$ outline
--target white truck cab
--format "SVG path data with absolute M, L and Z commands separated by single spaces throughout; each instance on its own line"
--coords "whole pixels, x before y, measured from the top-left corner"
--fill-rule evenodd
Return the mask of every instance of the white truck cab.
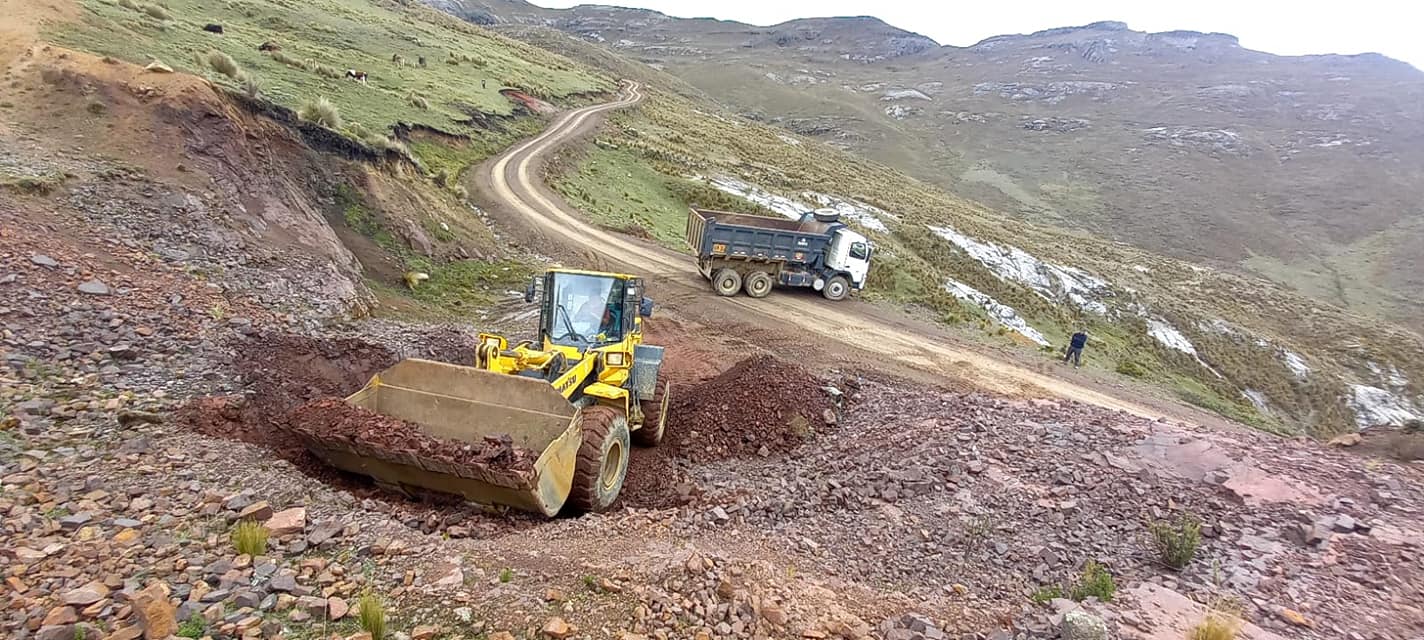
M 841 227 L 835 231 L 826 259 L 827 266 L 836 270 L 844 271 L 850 275 L 853 287 L 858 290 L 863 288 L 869 268 L 872 249 L 868 240 L 865 236 L 846 227 Z

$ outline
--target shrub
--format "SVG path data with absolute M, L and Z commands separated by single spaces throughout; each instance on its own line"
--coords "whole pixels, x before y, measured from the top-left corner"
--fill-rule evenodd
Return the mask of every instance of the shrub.
M 178 637 L 188 638 L 195 640 L 204 637 L 207 633 L 207 624 L 204 618 L 200 615 L 195 614 L 180 625 L 176 633 Z
M 237 79 L 241 85 L 244 92 L 249 98 L 256 99 L 261 96 L 262 88 L 262 83 L 260 79 L 254 75 L 246 72 L 240 72 Z
M 407 97 L 408 102 L 413 106 L 422 110 L 430 110 L 430 105 L 428 99 L 412 92 Z
M 1056 585 L 1042 586 L 1029 598 L 1034 602 L 1040 604 L 1047 604 L 1053 600 L 1063 598 L 1064 594 L 1062 588 Z
M 502 583 L 508 583 L 512 581 L 514 576 L 513 570 L 509 568 L 505 568 L 500 572 L 499 577 L 499 581 Z
M 1077 582 L 1069 591 L 1072 600 L 1081 601 L 1091 597 L 1095 597 L 1101 602 L 1111 602 L 1117 588 L 1112 576 L 1104 566 L 1094 561 L 1088 561 L 1085 565 L 1082 573 Z
M 343 127 L 338 108 L 325 97 L 321 97 L 314 101 L 308 101 L 302 104 L 297 113 L 300 119 L 332 129 L 339 130 Z
M 172 17 L 166 9 L 157 5 L 149 4 L 142 7 L 142 11 L 149 16 L 159 20 L 167 20 Z
M 1177 522 L 1157 521 L 1149 524 L 1149 532 L 1161 562 L 1174 570 L 1180 570 L 1186 567 L 1194 557 L 1201 541 L 1201 522 L 1194 514 L 1183 514 Z
M 1148 373 L 1147 369 L 1141 364 L 1132 360 L 1122 360 L 1116 366 L 1116 372 L 1120 374 L 1135 378 L 1145 378 Z
M 358 618 L 360 628 L 370 634 L 372 640 L 382 640 L 385 633 L 386 614 L 382 600 L 373 593 L 369 591 L 362 595 L 358 602 L 359 609 Z
M 205 59 L 207 65 L 219 73 L 233 79 L 238 79 L 242 71 L 236 62 L 231 56 L 219 51 L 214 50 L 207 53 Z
M 248 519 L 238 523 L 232 532 L 231 539 L 236 550 L 240 553 L 255 557 L 266 553 L 269 532 L 267 528 L 259 523 Z

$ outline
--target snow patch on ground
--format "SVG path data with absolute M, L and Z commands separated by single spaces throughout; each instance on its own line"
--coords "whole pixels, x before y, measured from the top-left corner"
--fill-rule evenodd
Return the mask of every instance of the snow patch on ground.
M 1367 361 L 1366 366 L 1380 381 L 1392 388 L 1398 389 L 1402 389 L 1408 386 L 1409 382 L 1408 378 L 1393 365 L 1382 366 L 1375 362 L 1371 361 Z
M 1101 298 L 1110 297 L 1112 293 L 1107 282 L 1077 268 L 1045 262 L 1017 247 L 980 241 L 962 234 L 949 227 L 931 227 L 932 232 L 963 250 L 1001 278 L 1027 285 L 1043 298 L 1052 301 L 1065 299 L 1081 309 L 1104 316 L 1108 310 Z
M 1024 336 L 1042 346 L 1049 346 L 1050 342 L 1038 331 L 1030 326 L 1013 308 L 998 302 L 990 296 L 981 292 L 966 284 L 950 279 L 945 282 L 944 288 L 947 292 L 959 299 L 970 302 L 982 308 L 1004 326 Z
M 1242 394 L 1258 411 L 1269 414 L 1270 410 L 1267 396 L 1261 392 L 1250 388 L 1243 390 Z
M 1280 352 L 1282 359 L 1285 364 L 1298 379 L 1304 379 L 1311 373 L 1312 369 L 1300 355 L 1286 349 L 1281 349 Z
M 1197 357 L 1197 352 L 1194 346 L 1186 336 L 1162 318 L 1149 318 L 1148 323 L 1148 334 L 1166 347 Z
M 1151 272 L 1150 268 L 1143 265 L 1133 265 L 1132 268 L 1136 271 L 1146 274 Z
M 1361 428 L 1384 425 L 1393 426 L 1400 426 L 1412 420 L 1424 419 L 1424 415 L 1406 399 L 1400 398 L 1381 388 L 1365 385 L 1351 385 L 1351 396 L 1346 398 L 1347 403 L 1356 414 L 1356 423 Z
M 902 89 L 898 90 L 890 90 L 885 92 L 880 99 L 883 101 L 890 101 L 904 99 L 916 99 L 930 101 L 931 97 L 918 90 L 912 89 Z
M 718 177 L 707 180 L 714 188 L 761 205 L 787 218 L 798 219 L 806 212 L 837 213 L 843 221 L 857 223 L 866 229 L 881 233 L 889 233 L 886 221 L 899 222 L 899 216 L 856 200 L 817 192 L 807 191 L 800 194 L 804 200 L 799 200 L 777 195 L 756 186 L 734 178 Z

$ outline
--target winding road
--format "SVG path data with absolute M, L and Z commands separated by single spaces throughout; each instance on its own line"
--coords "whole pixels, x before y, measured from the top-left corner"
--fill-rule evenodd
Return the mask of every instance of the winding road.
M 1172 408 L 1126 399 L 995 357 L 964 344 L 944 333 L 889 311 L 854 301 L 833 303 L 816 296 L 781 290 L 764 299 L 715 296 L 689 257 L 627 236 L 607 232 L 585 222 L 575 210 L 548 189 L 539 178 L 543 160 L 559 146 L 590 131 L 607 111 L 634 106 L 644 98 L 641 85 L 629 82 L 616 100 L 563 113 L 543 132 L 483 164 L 473 175 L 478 190 L 501 217 L 510 215 L 545 239 L 583 253 L 599 267 L 619 266 L 646 277 L 660 304 L 681 316 L 690 315 L 706 326 L 751 325 L 777 334 L 776 344 L 800 341 L 808 356 L 826 348 L 855 353 L 854 361 L 892 373 L 902 373 L 906 368 L 962 381 L 987 390 L 1021 396 L 1061 397 L 1154 418 L 1183 413 Z M 670 287 L 679 291 L 668 297 Z

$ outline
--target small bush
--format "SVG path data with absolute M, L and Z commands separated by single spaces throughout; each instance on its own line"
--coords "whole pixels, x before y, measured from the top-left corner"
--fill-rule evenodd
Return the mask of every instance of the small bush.
M 342 120 L 339 113 L 339 109 L 324 96 L 316 100 L 303 103 L 297 112 L 299 117 L 303 120 L 339 131 L 342 127 Z
M 225 53 L 214 50 L 207 53 L 205 59 L 207 65 L 219 73 L 233 79 L 238 79 L 242 71 L 234 59 Z
M 385 634 L 386 626 L 386 613 L 382 600 L 372 592 L 366 592 L 358 601 L 359 610 L 358 619 L 361 629 L 365 631 L 371 635 L 372 640 L 382 640 Z
M 1039 588 L 1029 599 L 1038 604 L 1047 604 L 1053 600 L 1063 598 L 1064 594 L 1062 588 L 1056 585 L 1050 585 Z
M 1070 598 L 1076 601 L 1081 601 L 1093 596 L 1103 602 L 1112 602 L 1116 589 L 1115 583 L 1112 576 L 1104 566 L 1094 561 L 1089 561 L 1085 566 L 1077 582 L 1070 590 Z
M 117 4 L 122 7 L 132 10 L 142 10 L 142 7 L 133 0 L 118 0 Z
M 1132 360 L 1119 361 L 1115 368 L 1116 372 L 1133 378 L 1143 378 L 1147 376 L 1148 372 L 1146 368 L 1141 364 Z
M 454 194 L 459 200 L 463 201 L 467 200 L 469 196 L 467 188 L 462 185 L 456 185 L 450 189 L 452 194 Z
M 500 572 L 499 577 L 499 581 L 502 583 L 508 583 L 512 581 L 514 577 L 514 573 L 512 569 L 506 568 Z
M 1201 541 L 1201 524 L 1199 519 L 1191 514 L 1183 514 L 1176 523 L 1161 521 L 1154 522 L 1149 525 L 1149 531 L 1160 561 L 1167 566 L 1175 570 L 1180 570 L 1186 567 L 1194 557 Z
M 177 636 L 196 640 L 203 637 L 207 634 L 207 623 L 201 616 L 195 614 L 180 625 L 176 633 Z
M 241 86 L 243 91 L 249 98 L 256 99 L 261 96 L 262 88 L 262 83 L 260 79 L 254 75 L 246 72 L 240 72 L 237 79 Z
M 1204 619 L 1189 632 L 1188 640 L 1235 640 L 1240 627 L 1240 619 L 1232 613 L 1213 609 L 1207 613 Z
M 234 546 L 238 553 L 256 557 L 266 553 L 269 532 L 267 528 L 259 523 L 248 519 L 238 523 L 232 532 L 231 538 Z
M 142 11 L 149 16 L 159 20 L 167 20 L 172 17 L 166 9 L 157 5 L 149 4 L 142 7 Z
M 416 94 L 412 92 L 407 97 L 407 101 L 413 106 L 422 110 L 430 110 L 430 104 L 427 98 Z

